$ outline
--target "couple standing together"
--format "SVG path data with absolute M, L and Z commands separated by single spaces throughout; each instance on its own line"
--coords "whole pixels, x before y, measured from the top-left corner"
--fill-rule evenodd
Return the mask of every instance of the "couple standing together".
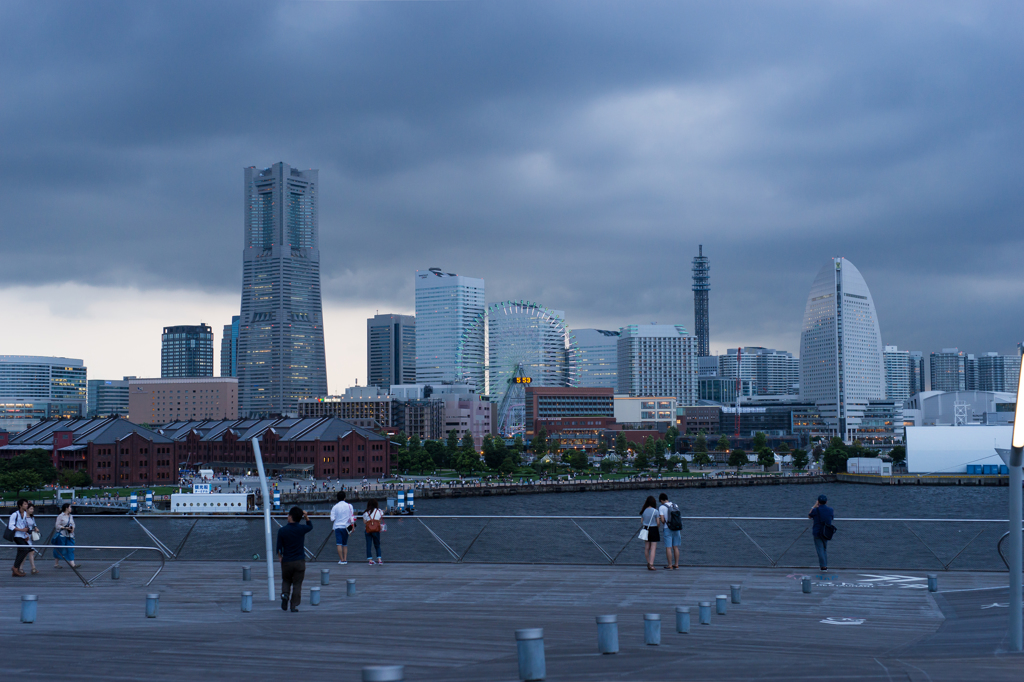
M 678 569 L 682 527 L 681 514 L 678 506 L 669 501 L 666 493 L 661 493 L 657 504 L 653 496 L 648 496 L 641 511 L 643 528 L 639 537 L 645 541 L 644 552 L 648 570 L 656 570 L 654 566 L 658 542 L 664 537 L 666 553 L 666 569 Z

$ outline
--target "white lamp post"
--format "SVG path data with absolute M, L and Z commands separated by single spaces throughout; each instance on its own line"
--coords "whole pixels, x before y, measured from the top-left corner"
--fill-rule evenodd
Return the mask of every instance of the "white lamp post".
M 1010 559 L 1009 563 L 1010 579 L 1009 585 L 1010 649 L 1019 652 L 1024 650 L 1024 616 L 1022 612 L 1022 563 L 1024 555 L 1024 537 L 1022 537 L 1022 495 L 1024 452 L 1024 371 L 1020 371 L 1011 447 L 1007 463 L 1009 476 L 1009 547 Z
M 269 599 L 271 602 L 275 601 L 275 591 L 274 570 L 273 549 L 271 535 L 271 525 L 270 508 L 271 502 L 266 475 L 257 437 L 252 437 L 252 444 L 259 475 L 262 493 L 265 531 L 265 547 L 267 568 Z

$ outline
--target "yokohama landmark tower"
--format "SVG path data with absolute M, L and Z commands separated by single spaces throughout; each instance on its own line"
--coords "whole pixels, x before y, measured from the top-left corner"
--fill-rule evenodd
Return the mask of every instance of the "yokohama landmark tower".
M 698 342 L 697 357 L 706 357 L 710 355 L 709 348 L 709 294 L 710 288 L 709 265 L 709 259 L 702 254 L 702 245 L 699 245 L 699 255 L 693 258 L 692 272 L 693 282 L 692 289 L 694 293 L 695 332 Z
M 265 414 L 297 414 L 299 398 L 327 395 L 327 388 L 319 265 L 317 170 L 299 171 L 281 162 L 262 170 L 252 167 L 245 169 L 243 280 L 237 362 L 240 417 Z

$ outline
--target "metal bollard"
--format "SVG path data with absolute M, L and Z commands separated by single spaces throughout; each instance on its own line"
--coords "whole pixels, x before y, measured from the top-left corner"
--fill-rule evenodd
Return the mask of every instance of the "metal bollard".
M 617 615 L 604 615 L 596 617 L 598 633 L 598 641 L 599 653 L 604 654 L 616 654 L 619 650 L 617 620 Z
M 241 611 L 247 613 L 252 611 L 253 601 L 253 593 L 250 591 L 243 591 L 241 594 Z
M 711 624 L 711 602 L 704 601 L 706 602 L 699 602 L 699 620 L 700 624 Z
M 741 593 L 742 585 L 734 584 L 730 585 L 731 595 L 731 600 L 733 604 L 741 604 Z
M 346 595 L 352 597 L 350 596 L 355 596 L 356 592 L 355 579 L 347 579 L 346 582 L 347 583 L 346 588 Z
M 727 599 L 728 599 L 726 595 L 716 595 L 716 609 L 717 615 L 726 615 L 727 609 Z
M 546 675 L 543 635 L 543 628 L 516 629 L 515 634 L 517 645 L 519 675 L 520 679 L 525 681 L 545 679 Z
M 242 566 L 242 581 L 251 581 L 251 566 Z
M 802 592 L 806 594 L 810 594 L 812 590 L 811 589 L 811 579 L 808 577 L 802 577 Z
M 35 621 L 37 613 L 37 605 L 38 599 L 37 595 L 23 595 L 21 599 L 21 614 L 20 619 L 22 623 L 32 623 Z
M 320 582 L 321 585 L 329 585 L 330 579 L 329 574 L 331 570 L 324 568 L 326 569 L 321 569 L 321 573 Z
M 675 608 L 676 616 L 676 623 L 677 633 L 686 634 L 690 632 L 690 607 L 678 606 Z
M 111 580 L 119 580 L 120 576 L 120 567 L 115 565 L 111 570 Z
M 404 666 L 397 665 L 395 666 L 368 666 L 362 668 L 362 682 L 402 682 L 404 679 Z
M 661 635 L 661 618 L 660 614 L 644 614 L 644 636 L 645 644 L 655 646 L 660 645 Z
M 146 599 L 146 618 L 156 618 L 159 610 L 159 594 L 147 594 Z
M 927 574 L 927 584 L 929 592 L 938 592 L 938 574 Z

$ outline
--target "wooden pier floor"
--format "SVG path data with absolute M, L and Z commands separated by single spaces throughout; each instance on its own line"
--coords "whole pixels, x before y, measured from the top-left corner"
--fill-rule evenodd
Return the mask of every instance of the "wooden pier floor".
M 1006 573 L 940 573 L 940 593 L 926 591 L 923 574 L 894 575 L 841 571 L 831 580 L 816 579 L 812 594 L 801 593 L 800 574 L 787 570 L 710 568 L 650 571 L 634 567 L 421 564 L 309 563 L 300 613 L 285 612 L 268 600 L 265 564 L 252 563 L 252 582 L 241 581 L 241 564 L 225 562 L 170 562 L 150 588 L 142 586 L 155 569 L 152 562 L 125 562 L 119 582 L 104 576 L 88 590 L 68 569 L 55 571 L 50 560 L 39 561 L 40 574 L 23 578 L 0 576 L 0 671 L 3 679 L 150 680 L 360 680 L 362 665 L 405 664 L 407 680 L 518 680 L 514 629 L 544 627 L 548 680 L 1019 680 L 1024 668 L 1022 656 L 1005 653 L 1007 621 Z M 742 601 L 704 627 L 698 624 L 696 602 L 727 593 L 732 583 L 743 583 Z M 618 614 L 620 654 L 597 654 L 595 615 Z M 662 614 L 662 643 L 656 647 L 643 644 L 643 613 Z M 38 594 L 38 617 L 34 624 L 19 623 L 21 595 Z M 674 606 L 692 605 L 691 635 L 675 634 Z M 330 585 L 321 587 L 321 605 L 309 605 L 309 587 L 319 586 L 320 568 L 330 568 Z M 160 593 L 159 617 L 145 618 L 145 595 Z M 253 612 L 240 612 L 240 591 L 254 591 Z M 357 596 L 345 597 L 345 578 L 356 578 Z M 97 561 L 85 569 L 89 577 L 106 565 Z

